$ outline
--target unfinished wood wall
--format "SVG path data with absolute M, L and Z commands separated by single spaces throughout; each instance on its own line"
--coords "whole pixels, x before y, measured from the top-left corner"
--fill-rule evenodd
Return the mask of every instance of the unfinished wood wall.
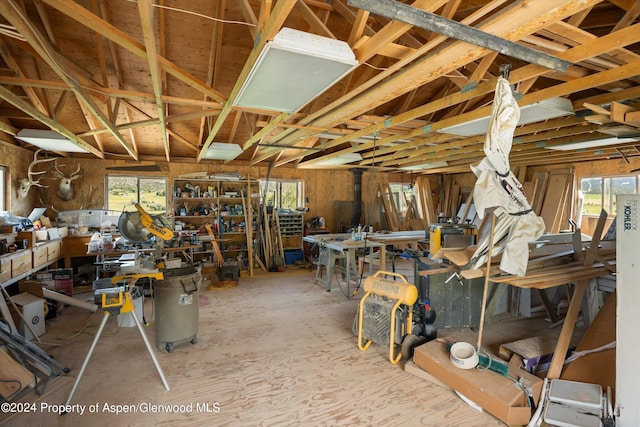
M 26 176 L 27 168 L 33 157 L 31 151 L 0 143 L 1 165 L 9 166 L 13 177 L 11 187 L 11 210 L 15 215 L 27 216 L 33 207 L 40 206 L 49 208 L 47 214 L 51 219 L 56 217 L 54 210 L 60 211 L 87 208 L 102 209 L 105 204 L 105 174 L 113 174 L 168 177 L 171 185 L 173 179 L 182 174 L 204 171 L 209 174 L 228 172 L 237 172 L 252 179 L 266 178 L 269 174 L 270 179 L 302 179 L 305 186 L 305 196 L 309 201 L 306 205 L 310 210 L 304 219 L 309 219 L 316 215 L 324 217 L 328 228 L 335 232 L 335 225 L 334 200 L 353 200 L 353 174 L 348 170 L 309 170 L 286 168 L 279 168 L 269 171 L 267 167 L 239 167 L 230 165 L 186 163 L 157 163 L 163 170 L 159 172 L 136 172 L 110 171 L 108 167 L 119 166 L 132 166 L 142 164 L 136 162 L 93 159 L 73 159 L 61 158 L 58 162 L 64 172 L 73 171 L 80 165 L 82 178 L 74 181 L 75 197 L 69 201 L 62 201 L 56 196 L 57 179 L 53 174 L 53 165 L 40 165 L 42 170 L 49 169 L 42 182 L 50 187 L 41 189 L 32 189 L 29 194 L 29 198 L 23 201 L 17 200 L 15 193 L 16 184 L 15 176 Z M 362 179 L 362 197 L 365 207 L 369 205 L 371 182 L 371 172 L 364 172 Z M 374 182 L 387 184 L 392 175 L 374 172 Z M 372 209 L 371 218 L 374 224 L 380 221 L 378 210 Z M 373 197 L 375 202 L 377 196 L 374 192 Z
M 33 155 L 30 151 L 18 148 L 6 142 L 9 137 L 0 131 L 0 165 L 8 168 L 8 180 L 10 184 L 5 197 L 9 210 L 14 214 L 20 216 L 27 216 L 37 201 L 37 191 L 32 188 L 28 194 L 27 199 L 18 199 L 16 194 L 17 182 L 22 178 L 26 177 L 29 163 L 33 160 Z M 41 182 L 46 185 L 46 181 Z
M 110 166 L 138 165 L 136 162 L 93 159 L 73 159 L 61 158 L 58 163 L 64 166 L 64 172 L 72 171 L 80 164 L 82 178 L 74 182 L 76 197 L 66 203 L 55 195 L 57 180 L 50 170 L 41 182 L 50 187 L 45 189 L 32 188 L 27 199 L 18 201 L 15 190 L 17 180 L 25 176 L 33 155 L 31 151 L 5 143 L 7 136 L 0 134 L 0 164 L 9 168 L 11 179 L 11 189 L 8 195 L 12 214 L 27 216 L 33 207 L 45 204 L 58 210 L 78 209 L 82 207 L 103 208 L 105 198 L 104 177 Z M 270 171 L 271 179 L 302 179 L 305 184 L 305 195 L 309 201 L 306 205 L 309 209 L 307 220 L 316 215 L 324 217 L 327 225 L 332 231 L 336 231 L 334 200 L 353 200 L 353 174 L 348 169 L 338 170 L 310 170 L 286 168 L 277 168 Z M 632 169 L 640 168 L 640 159 L 631 158 L 628 163 L 622 159 L 554 166 L 526 168 L 525 181 L 531 181 L 537 172 L 573 169 L 576 183 L 581 177 L 589 176 L 629 174 Z M 161 163 L 162 172 L 146 173 L 136 173 L 140 175 L 167 176 L 170 181 L 181 174 L 204 171 L 210 174 L 237 171 L 254 179 L 267 177 L 269 170 L 265 167 L 241 167 L 226 165 L 187 163 Z M 372 171 L 366 170 L 362 177 L 362 199 L 373 224 L 381 224 L 380 210 L 377 204 L 377 192 L 373 192 L 373 207 L 369 212 L 371 191 L 392 182 L 409 182 L 408 174 L 391 174 L 374 171 L 372 180 Z M 470 172 L 455 175 L 450 178 L 429 175 L 435 207 L 444 206 L 442 198 L 446 196 L 446 183 L 450 181 L 459 187 L 459 201 L 475 184 L 475 176 Z M 568 218 L 574 218 L 576 213 L 569 210 L 576 204 L 576 188 L 574 184 L 567 202 L 567 209 L 559 220 L 561 230 L 567 228 Z M 589 235 L 590 218 L 584 218 L 581 230 Z M 48 214 L 55 218 L 55 214 L 51 209 Z M 39 165 L 44 169 L 51 166 Z

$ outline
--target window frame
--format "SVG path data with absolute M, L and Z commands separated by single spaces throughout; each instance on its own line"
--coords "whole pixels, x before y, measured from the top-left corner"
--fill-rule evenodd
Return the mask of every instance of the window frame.
M 0 211 L 8 211 L 9 209 L 10 193 L 9 195 L 8 189 L 10 188 L 9 181 L 9 167 L 2 165 L 0 165 Z
M 258 179 L 261 200 L 269 206 L 270 201 L 275 209 L 290 209 L 292 210 L 304 206 L 304 180 L 300 179 Z M 283 207 L 283 193 L 282 188 L 283 184 L 294 184 L 296 188 L 296 206 L 292 207 Z M 271 186 L 276 185 L 276 192 L 275 197 L 268 197 L 268 193 L 272 190 L 270 188 L 266 188 L 267 194 L 264 194 L 265 190 L 265 185 Z
M 402 201 L 399 196 L 400 192 L 402 192 L 410 197 L 415 195 L 413 185 L 409 183 L 397 182 L 389 182 L 389 187 L 395 203 L 399 211 L 398 214 L 405 215 L 408 209 L 408 205 L 406 201 L 406 197 Z
M 140 196 L 140 184 L 141 180 L 164 180 L 165 185 L 164 186 L 165 195 L 164 210 L 160 212 L 150 212 L 148 213 L 168 215 L 169 210 L 169 206 L 171 202 L 169 199 L 169 190 L 170 180 L 168 176 L 133 175 L 125 174 L 105 174 L 105 205 L 108 210 L 112 210 L 109 201 L 110 190 L 109 183 L 109 178 L 134 178 L 136 181 L 136 187 L 137 203 L 141 203 Z M 132 205 L 130 210 L 135 209 Z M 129 205 L 125 205 L 124 208 Z
M 613 192 L 611 188 L 612 179 L 625 178 L 633 179 L 635 188 L 633 193 L 623 193 L 626 194 L 640 194 L 640 174 L 602 174 L 604 175 L 583 176 L 579 178 L 577 185 L 579 190 L 582 194 L 583 201 L 581 211 L 579 214 L 582 216 L 594 217 L 598 216 L 601 209 L 603 209 L 607 212 L 609 216 L 615 216 L 616 212 L 613 208 L 615 201 L 615 197 L 617 193 Z M 599 209 L 597 213 L 588 213 L 585 208 L 586 204 L 586 194 L 582 190 L 582 184 L 583 180 L 592 180 L 595 179 L 600 179 L 600 192 L 599 190 L 600 200 Z

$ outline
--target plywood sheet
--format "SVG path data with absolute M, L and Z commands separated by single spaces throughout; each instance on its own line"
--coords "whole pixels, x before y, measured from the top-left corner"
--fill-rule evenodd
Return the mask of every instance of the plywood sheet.
M 566 195 L 567 188 L 569 184 L 569 175 L 554 174 L 549 177 L 548 190 L 545 195 L 540 214 L 545 223 L 547 232 L 558 233 L 557 229 L 554 231 L 558 224 L 556 218 L 560 215 L 563 208 Z
M 610 349 L 599 352 L 588 354 L 566 365 L 562 371 L 561 379 L 599 384 L 605 388 L 610 385 L 615 391 L 616 367 L 616 349 Z M 616 340 L 616 294 L 612 293 L 607 299 L 576 349 L 576 351 L 582 351 L 597 348 Z
M 33 387 L 34 383 L 34 375 L 26 368 L 11 357 L 2 349 L 0 349 L 0 379 L 4 380 L 0 382 L 0 396 L 7 398 L 13 395 L 26 387 Z

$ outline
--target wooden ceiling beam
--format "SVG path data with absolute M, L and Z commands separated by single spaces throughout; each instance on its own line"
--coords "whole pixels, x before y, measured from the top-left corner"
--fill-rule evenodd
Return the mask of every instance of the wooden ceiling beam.
M 46 4 L 89 28 L 90 30 L 95 31 L 138 56 L 146 60 L 146 54 L 144 46 L 129 36 L 112 25 L 106 22 L 73 1 L 57 0 L 41 0 Z M 220 102 L 225 102 L 224 96 L 206 85 L 206 84 L 188 73 L 184 70 L 165 58 L 159 56 L 158 59 L 159 66 L 169 74 L 186 84 Z
M 159 119 L 154 119 L 145 112 L 132 104 L 124 101 L 125 106 L 135 112 L 149 118 L 150 119 L 142 122 L 130 123 L 122 126 L 121 129 L 134 129 L 134 127 L 144 127 L 142 126 L 137 126 L 145 123 L 144 126 L 155 125 L 159 125 Z M 197 147 L 179 134 L 173 131 L 169 128 L 167 128 L 167 132 L 174 138 L 183 145 L 195 153 L 199 150 Z M 178 121 L 185 120 L 187 115 L 176 115 L 170 120 L 166 119 L 166 122 L 173 121 Z M 202 113 L 202 111 L 198 111 L 190 114 L 195 117 L 199 117 L 196 113 Z
M 404 58 L 348 94 L 309 116 L 304 123 L 313 123 L 318 126 L 334 126 L 339 122 L 338 118 L 353 117 L 389 101 L 403 93 L 408 92 L 450 72 L 482 56 L 486 50 L 460 42 L 454 42 L 417 60 L 417 56 L 428 53 L 447 40 L 445 36 L 438 36 L 416 51 L 416 57 Z M 599 0 L 590 0 L 586 1 L 566 0 L 560 3 L 549 0 L 540 1 L 530 5 L 525 12 L 516 5 L 511 5 L 497 12 L 495 16 L 480 27 L 483 31 L 498 35 L 508 34 L 509 39 L 517 40 L 518 38 L 542 28 L 546 22 L 553 22 L 563 15 L 573 13 Z M 469 25 L 494 9 L 499 2 L 491 2 L 463 20 L 462 23 Z M 303 136 L 298 132 L 287 136 L 290 140 L 299 139 Z M 375 91 L 364 92 L 375 85 Z M 328 155 L 334 157 L 340 154 L 333 153 Z
M 259 30 L 261 24 L 264 24 L 264 20 L 269 16 L 270 10 L 271 1 L 261 2 L 260 14 L 260 18 L 258 19 L 255 14 L 248 0 L 241 0 L 240 4 L 244 19 L 248 23 L 253 25 L 248 26 L 251 36 L 255 39 Z
M 18 77 L 13 79 L 23 79 L 27 78 L 25 73 L 15 58 L 11 51 L 2 38 L 0 38 L 0 54 L 11 71 Z M 24 86 L 23 89 L 29 99 L 36 109 L 45 115 L 50 116 L 51 112 L 47 107 L 33 87 L 28 86 Z
M 611 34 L 568 50 L 559 54 L 567 60 L 575 62 L 594 55 L 634 43 L 640 33 L 635 26 L 618 31 L 615 37 Z M 466 99 L 460 94 L 454 94 L 447 98 L 441 98 L 433 102 L 417 108 L 404 117 L 419 117 L 430 110 L 435 111 Z M 511 72 L 510 81 L 515 83 L 534 76 L 543 74 L 545 69 L 537 65 L 528 65 Z M 359 137 L 377 131 L 385 123 L 380 123 L 352 136 Z M 336 146 L 349 141 L 349 137 L 330 142 L 329 146 Z M 477 96 L 481 94 L 488 93 L 493 90 L 486 91 L 478 90 L 481 84 L 476 89 L 466 92 Z M 348 148 L 335 153 L 330 154 L 326 156 L 336 156 L 341 153 L 359 151 L 352 148 Z M 464 116 L 459 116 L 459 122 L 470 120 L 468 113 Z M 584 89 L 591 87 L 592 81 L 587 80 L 587 84 L 579 85 Z M 395 117 L 386 121 L 398 122 L 404 118 Z M 371 143 L 357 147 L 361 149 L 371 148 Z M 625 73 L 625 78 L 634 76 L 630 73 Z M 489 109 L 485 108 L 484 115 L 488 114 Z M 618 80 L 606 78 L 607 82 Z M 572 91 L 563 91 L 563 95 Z
M 77 136 L 60 124 L 42 113 L 34 107 L 15 95 L 3 86 L 0 86 L 0 98 L 47 126 L 51 129 L 61 134 L 66 137 L 77 145 L 87 150 L 99 158 L 104 158 L 104 154 Z
M 120 131 L 145 127 L 150 126 L 159 126 L 159 118 L 153 118 L 138 107 L 126 101 L 122 101 L 127 108 L 148 118 L 147 120 L 133 121 L 117 125 L 116 129 Z M 174 123 L 197 119 L 206 116 L 214 116 L 219 113 L 219 110 L 197 110 L 189 113 L 177 114 L 165 117 L 165 123 Z M 84 137 L 108 133 L 107 129 L 101 128 L 103 129 L 96 129 L 76 134 L 79 137 Z
M 4 132 L 11 135 L 15 137 L 18 132 L 19 131 L 3 118 L 0 118 L 0 131 Z
M 320 34 L 324 36 L 329 38 L 336 39 L 336 37 L 333 33 L 311 9 L 305 2 L 299 0 L 296 4 L 295 9 L 299 11 L 305 21 L 309 24 L 310 28 L 310 32 Z
M 392 166 L 396 164 L 408 165 L 421 163 L 426 161 L 447 160 L 452 156 L 459 157 L 472 153 L 482 153 L 484 144 L 478 144 L 479 140 L 484 140 L 484 137 L 472 137 L 459 140 L 460 146 L 446 148 L 441 144 L 437 145 L 435 150 L 431 147 L 409 151 L 408 149 L 406 153 L 396 152 L 393 160 L 382 159 L 381 166 Z M 590 124 L 581 124 L 574 126 L 569 126 L 558 129 L 553 129 L 543 132 L 519 136 L 514 138 L 511 154 L 528 149 L 540 148 L 540 146 L 559 145 L 553 140 L 564 142 L 563 138 L 581 136 L 585 139 L 594 139 L 588 137 L 598 130 L 599 126 Z
M 230 113 L 232 109 L 232 105 L 236 98 L 244 82 L 262 50 L 268 41 L 273 39 L 284 23 L 286 18 L 295 4 L 297 0 L 279 0 L 266 22 L 264 27 L 257 36 L 252 50 L 241 72 L 236 81 L 229 97 L 224 105 L 218 118 L 211 129 L 196 159 L 199 163 Z
M 165 154 L 167 162 L 170 162 L 170 151 L 164 107 L 162 100 L 163 87 L 162 82 L 162 78 L 158 61 L 158 54 L 154 29 L 154 9 L 153 2 L 149 0 L 137 0 L 146 53 L 148 63 L 155 97 L 155 101 Z
M 130 146 L 114 128 L 112 124 L 94 101 L 79 84 L 72 71 L 63 64 L 61 58 L 62 56 L 55 51 L 54 47 L 49 44 L 45 37 L 36 30 L 34 25 L 26 18 L 12 0 L 6 2 L 0 2 L 0 11 L 9 22 L 26 38 L 29 43 L 38 53 L 41 57 L 71 89 L 74 93 L 79 103 L 83 104 L 100 123 L 105 127 L 109 129 L 111 133 L 122 146 L 133 158 L 137 160 L 137 154 L 131 150 Z
M 361 63 L 367 62 L 370 59 L 387 44 L 395 41 L 403 34 L 407 32 L 412 26 L 398 21 L 390 21 L 387 25 L 355 50 L 357 60 Z M 412 5 L 417 8 L 430 11 L 434 11 L 446 3 L 446 0 L 417 0 Z
M 212 28 L 209 58 L 207 70 L 207 83 L 214 89 L 217 87 L 223 63 L 221 59 L 222 53 L 223 30 L 224 26 L 223 22 L 226 0 L 222 0 L 217 2 L 213 2 L 213 14 L 216 19 L 213 24 Z M 210 117 L 204 116 L 200 122 L 197 142 L 203 141 L 206 128 L 210 127 Z M 203 101 L 207 101 L 208 97 L 204 95 Z
M 363 36 L 369 15 L 370 12 L 359 9 L 353 22 L 351 31 L 347 40 L 347 42 L 352 48 L 358 39 L 359 41 Z

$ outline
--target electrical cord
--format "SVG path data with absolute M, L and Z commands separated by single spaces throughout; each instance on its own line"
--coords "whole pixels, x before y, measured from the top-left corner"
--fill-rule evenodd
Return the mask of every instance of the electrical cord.
M 66 332 L 58 335 L 57 338 L 63 340 L 73 339 L 82 334 L 95 335 L 95 332 L 87 330 L 90 328 L 94 328 L 99 326 L 99 323 L 89 323 L 89 320 L 99 311 L 97 311 L 90 314 L 86 319 L 83 326 L 79 330 Z M 116 335 L 118 331 L 111 333 L 104 333 L 101 335 Z

